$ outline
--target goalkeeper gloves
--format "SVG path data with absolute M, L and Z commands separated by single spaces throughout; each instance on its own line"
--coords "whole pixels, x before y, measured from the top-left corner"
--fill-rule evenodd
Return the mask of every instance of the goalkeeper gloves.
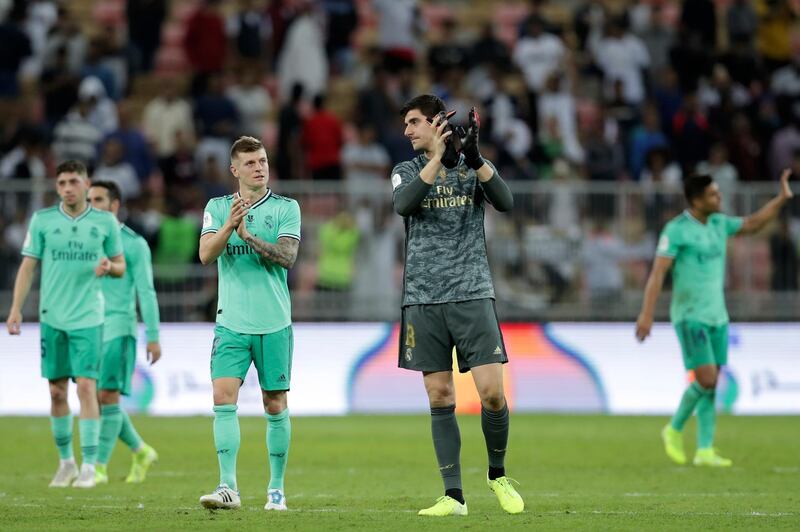
M 461 150 L 465 157 L 465 162 L 467 166 L 476 171 L 486 163 L 480 154 L 478 145 L 480 122 L 480 117 L 474 106 L 469 112 L 468 127 L 461 141 Z
M 458 131 L 452 125 L 448 124 L 445 128 L 443 132 L 452 131 L 451 135 L 445 140 L 445 150 L 440 161 L 444 167 L 450 169 L 454 168 L 458 165 L 459 159 L 459 152 L 461 148 L 461 139 Z M 439 113 L 440 119 L 440 123 L 445 120 L 449 120 L 457 111 L 450 111 L 446 113 L 442 112 Z M 433 119 L 428 117 L 427 121 L 432 124 Z

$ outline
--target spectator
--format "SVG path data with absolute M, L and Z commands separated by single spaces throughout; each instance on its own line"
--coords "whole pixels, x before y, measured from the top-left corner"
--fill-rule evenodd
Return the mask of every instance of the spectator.
M 731 42 L 737 42 L 751 45 L 753 41 L 758 25 L 758 19 L 750 0 L 733 0 L 729 6 L 726 15 L 728 35 Z
M 739 179 L 746 181 L 750 181 L 767 178 L 766 173 L 762 171 L 762 155 L 763 151 L 757 139 L 753 134 L 750 121 L 745 113 L 737 113 L 732 119 L 732 130 L 728 137 L 727 144 L 731 162 L 736 169 Z
M 556 70 L 550 73 L 538 101 L 538 123 L 545 123 L 552 118 L 556 119 L 563 143 L 564 155 L 571 163 L 583 163 L 584 152 L 577 138 L 576 114 L 574 98 L 566 86 L 567 84 L 561 71 Z
M 80 70 L 80 76 L 85 80 L 90 78 L 94 78 L 101 82 L 104 89 L 104 96 L 107 96 L 114 100 L 119 99 L 121 93 L 118 91 L 119 87 L 112 71 L 103 61 L 105 49 L 105 41 L 100 37 L 95 37 L 90 40 L 87 55 L 84 63 Z
M 289 27 L 285 42 L 277 62 L 277 71 L 279 82 L 279 93 L 284 99 L 289 95 L 294 84 L 300 83 L 307 94 L 317 94 L 326 90 L 328 79 L 328 64 L 324 48 L 324 40 L 321 28 L 312 15 L 310 3 L 303 3 L 297 17 Z
M 160 81 L 160 95 L 148 102 L 144 110 L 143 129 L 146 136 L 154 145 L 156 154 L 160 158 L 170 157 L 176 152 L 176 135 L 181 134 L 183 142 L 193 145 L 195 134 L 191 106 L 187 100 L 182 97 L 179 79 L 172 77 L 162 77 Z
M 127 198 L 134 199 L 139 197 L 141 193 L 141 184 L 134 168 L 131 164 L 125 161 L 125 153 L 123 143 L 117 138 L 111 137 L 104 143 L 101 163 L 95 170 L 92 178 L 103 181 L 110 181 L 116 183 L 119 187 L 123 198 Z
M 57 163 L 71 159 L 75 159 L 85 163 L 88 167 L 93 167 L 97 157 L 97 148 L 103 136 L 103 132 L 89 119 L 93 106 L 89 98 L 79 98 L 78 103 L 55 127 L 53 135 L 53 150 Z
M 456 18 L 449 17 L 442 22 L 441 33 L 437 43 L 430 46 L 428 50 L 427 62 L 433 80 L 439 84 L 453 69 L 464 70 L 468 67 L 468 51 L 466 46 L 462 45 L 459 41 L 459 35 Z
M 0 40 L 3 44 L 0 48 L 0 98 L 13 98 L 19 96 L 18 73 L 24 60 L 33 53 L 30 38 L 22 31 L 21 26 L 24 19 L 24 3 L 15 2 L 6 20 L 0 23 Z
M 513 51 L 512 59 L 522 72 L 525 82 L 528 97 L 529 119 L 532 130 L 536 131 L 537 123 L 538 95 L 542 90 L 550 74 L 557 69 L 563 67 L 567 52 L 566 48 L 560 38 L 544 31 L 544 21 L 538 17 L 532 17 L 528 22 L 526 36 L 517 41 Z
M 358 204 L 363 199 L 368 201 L 375 196 L 373 192 L 378 190 L 377 184 L 385 182 L 389 172 L 390 158 L 385 148 L 376 141 L 376 132 L 374 126 L 367 123 L 357 124 L 357 134 L 356 139 L 344 145 L 341 157 L 351 204 Z
M 175 130 L 175 138 L 173 142 L 174 149 L 170 155 L 159 158 L 158 165 L 161 171 L 166 185 L 168 189 L 174 188 L 180 189 L 181 185 L 194 184 L 198 179 L 193 150 L 194 142 L 181 129 Z
M 378 16 L 378 43 L 384 55 L 385 65 L 389 71 L 394 72 L 404 68 L 412 67 L 416 58 L 421 23 L 417 0 L 373 0 L 372 6 Z
M 86 58 L 88 43 L 82 32 L 79 24 L 65 6 L 61 5 L 58 11 L 58 18 L 47 39 L 45 47 L 45 68 L 54 65 L 56 58 L 56 54 L 60 49 L 65 49 L 68 68 L 74 74 L 78 76 Z
M 343 143 L 343 135 L 341 123 L 337 117 L 325 108 L 325 99 L 323 95 L 317 95 L 314 99 L 312 112 L 303 125 L 301 136 L 301 142 L 305 152 L 306 165 L 313 180 L 342 180 L 342 175 L 340 162 Z
M 673 27 L 666 19 L 664 6 L 660 3 L 653 3 L 652 6 L 645 2 L 640 1 L 636 6 L 646 8 L 646 16 L 639 27 L 635 29 L 635 33 L 641 40 L 645 47 L 650 58 L 650 71 L 655 72 L 660 72 L 669 66 L 669 52 L 675 41 L 675 32 Z
M 292 179 L 301 177 L 302 172 L 301 168 L 302 156 L 299 149 L 302 124 L 301 106 L 303 101 L 303 87 L 298 83 L 293 86 L 290 98 L 280 109 L 278 120 L 278 142 L 275 166 L 279 177 L 283 179 Z
M 138 0 L 126 2 L 126 17 L 128 25 L 128 36 L 139 57 L 138 66 L 143 72 L 149 72 L 153 69 L 155 54 L 160 44 L 162 26 L 167 13 L 167 6 L 168 0 Z
M 338 214 L 319 228 L 319 253 L 316 285 L 318 290 L 328 292 L 348 292 L 352 289 L 356 268 L 355 261 L 360 235 L 359 230 L 352 215 L 345 211 Z
M 794 38 L 793 46 L 794 48 L 790 63 L 777 69 L 772 76 L 770 85 L 772 93 L 776 96 L 779 110 L 783 115 L 789 115 L 792 111 L 792 104 L 800 99 L 800 36 Z
M 26 205 L 32 212 L 44 207 L 44 195 L 46 190 L 47 170 L 45 162 L 47 154 L 47 145 L 44 133 L 36 128 L 29 126 L 21 126 L 18 136 L 18 145 L 6 153 L 0 160 L 0 181 L 7 179 L 23 179 L 28 180 L 31 186 L 31 193 L 23 192 L 4 196 L 0 196 L 0 210 L 8 212 Z
M 696 173 L 710 175 L 718 185 L 722 198 L 721 204 L 723 213 L 734 214 L 732 201 L 737 190 L 738 174 L 737 169 L 728 161 L 728 152 L 724 143 L 717 142 L 711 146 L 708 160 L 700 163 L 696 169 Z
M 6 245 L 18 255 L 22 248 L 26 237 L 28 221 L 27 218 L 28 211 L 23 207 L 19 207 L 14 212 L 14 216 L 12 222 L 4 228 L 2 236 Z
M 229 153 L 230 145 L 239 126 L 239 117 L 235 104 L 224 94 L 223 81 L 221 74 L 214 73 L 208 79 L 208 91 L 197 99 L 194 112 L 196 123 L 196 127 L 200 140 L 197 146 L 197 158 L 198 164 L 202 164 L 210 155 L 214 157 L 222 172 L 226 172 L 229 166 Z
M 643 168 L 646 155 L 654 148 L 667 148 L 669 144 L 668 140 L 661 129 L 658 110 L 655 104 L 649 103 L 644 105 L 642 124 L 635 129 L 631 135 L 629 154 L 629 167 L 632 177 L 638 181 Z
M 680 21 L 682 30 L 687 33 L 699 36 L 702 40 L 703 46 L 709 49 L 715 49 L 717 44 L 717 24 L 714 3 L 710 0 L 683 0 L 682 5 L 681 17 Z
M 644 74 L 650 65 L 650 60 L 647 50 L 641 40 L 634 35 L 626 31 L 622 21 L 614 19 L 610 22 L 604 36 L 592 45 L 592 54 L 595 62 L 603 75 L 606 95 L 611 98 L 614 94 L 614 83 L 618 80 L 622 82 L 624 100 L 628 103 L 636 105 L 640 104 L 645 98 L 645 83 Z
M 118 126 L 118 118 L 116 106 L 112 100 L 107 97 L 105 87 L 99 79 L 94 77 L 86 77 L 80 84 L 78 91 L 78 96 L 79 100 L 88 102 L 89 108 L 89 112 L 88 119 L 104 134 L 112 133 Z
M 203 94 L 209 74 L 222 71 L 227 50 L 227 42 L 225 32 L 225 22 L 219 11 L 220 0 L 201 0 L 197 8 L 187 21 L 183 44 L 189 63 L 195 73 L 192 83 L 192 95 Z
M 682 185 L 683 175 L 681 168 L 675 161 L 671 160 L 669 152 L 666 147 L 657 147 L 652 149 L 646 154 L 645 166 L 642 172 L 640 181 L 645 185 L 660 184 L 671 190 L 680 190 Z
M 70 71 L 67 60 L 67 52 L 66 47 L 61 47 L 55 53 L 54 64 L 44 69 L 40 79 L 40 85 L 43 97 L 45 119 L 50 129 L 67 114 L 77 100 L 78 94 L 79 78 Z
M 674 117 L 672 122 L 674 145 L 677 159 L 683 168 L 692 168 L 707 157 L 710 140 L 710 130 L 708 121 L 705 115 L 699 107 L 696 93 L 689 93 L 684 96 L 683 106 Z
M 482 65 L 486 66 L 490 65 L 494 65 L 499 68 L 506 69 L 510 67 L 511 61 L 509 50 L 505 43 L 496 37 L 494 30 L 494 26 L 490 23 L 483 24 L 479 38 L 473 43 L 470 53 L 470 65 L 474 67 Z
M 783 0 L 759 0 L 756 4 L 756 8 L 759 19 L 757 28 L 756 41 L 758 51 L 763 58 L 767 70 L 771 72 L 782 66 L 790 60 L 791 54 L 790 36 L 795 19 L 790 2 Z
M 149 179 L 155 168 L 155 160 L 151 148 L 142 132 L 134 121 L 134 111 L 131 106 L 131 102 L 123 101 L 118 105 L 119 117 L 119 128 L 108 135 L 107 139 L 116 139 L 123 145 L 124 161 L 132 165 L 140 182 L 144 183 Z
M 255 0 L 239 0 L 239 7 L 228 16 L 226 23 L 226 32 L 232 43 L 232 47 L 240 58 L 247 60 L 261 60 L 265 54 L 265 42 L 269 38 L 270 30 L 266 17 Z
M 784 127 L 777 131 L 773 137 L 770 148 L 769 155 L 770 174 L 774 180 L 777 180 L 782 170 L 790 166 L 795 153 L 800 150 L 800 104 L 795 104 L 796 109 L 791 121 Z
M 268 92 L 261 83 L 259 70 L 252 67 L 243 67 L 240 72 L 238 83 L 227 88 L 227 96 L 236 106 L 241 122 L 240 134 L 261 137 L 266 119 L 272 109 L 272 102 Z
M 347 74 L 354 68 L 355 56 L 353 50 L 352 36 L 358 25 L 358 14 L 354 0 L 323 0 L 322 4 L 327 20 L 327 26 L 325 47 L 328 60 L 336 73 Z
M 777 230 L 771 236 L 769 242 L 771 262 L 772 266 L 771 287 L 772 291 L 785 291 L 798 292 L 798 257 L 797 244 L 791 233 L 788 216 L 780 216 Z

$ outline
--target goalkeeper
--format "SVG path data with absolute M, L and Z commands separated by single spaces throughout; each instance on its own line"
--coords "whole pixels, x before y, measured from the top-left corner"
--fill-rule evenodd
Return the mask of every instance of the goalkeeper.
M 406 235 L 405 266 L 399 356 L 399 367 L 421 372 L 430 403 L 433 441 L 445 492 L 432 507 L 419 511 L 420 516 L 468 515 L 462 488 L 460 458 L 461 439 L 455 413 L 455 395 L 452 352 L 455 346 L 459 372 L 471 372 L 481 400 L 481 422 L 488 454 L 488 484 L 507 513 L 521 513 L 525 505 L 505 474 L 504 463 L 509 431 L 509 411 L 504 394 L 502 365 L 508 360 L 495 309 L 493 285 L 487 257 L 484 224 L 485 205 L 490 202 L 499 212 L 508 212 L 514 204 L 511 192 L 492 164 L 482 159 L 478 147 L 479 118 L 474 109 L 470 112 L 468 131 L 449 126 L 443 101 L 434 95 L 420 95 L 410 100 L 401 111 L 405 125 L 405 135 L 419 155 L 394 167 L 391 177 L 394 209 L 404 220 Z

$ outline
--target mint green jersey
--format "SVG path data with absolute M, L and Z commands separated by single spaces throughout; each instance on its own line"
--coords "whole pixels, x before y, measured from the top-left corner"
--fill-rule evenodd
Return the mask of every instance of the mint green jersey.
M 151 252 L 145 239 L 125 225 L 121 224 L 121 236 L 124 255 L 127 266 L 125 276 L 118 278 L 107 276 L 103 279 L 102 287 L 105 300 L 105 318 L 103 339 L 104 343 L 122 336 L 137 336 L 137 323 L 136 302 L 138 298 L 140 312 L 146 327 L 146 337 L 148 342 L 159 341 L 159 309 L 153 282 L 153 275 L 151 261 Z
M 291 302 L 287 282 L 287 270 L 281 266 L 261 258 L 234 231 L 217 261 L 218 267 L 218 296 L 217 323 L 228 329 L 245 334 L 268 334 L 281 330 L 291 324 Z M 299 206 L 295 200 L 277 195 L 268 190 L 264 197 L 253 204 L 243 222 L 252 235 L 266 242 L 276 244 L 279 237 L 288 237 L 300 240 L 301 216 Z M 205 209 L 201 235 L 217 232 L 228 218 L 234 195 L 211 198 Z
M 725 264 L 728 237 L 738 232 L 742 225 L 744 219 L 717 213 L 709 216 L 705 225 L 693 217 L 687 210 L 667 223 L 662 232 L 658 243 L 657 255 L 674 258 L 672 270 L 673 285 L 670 316 L 673 323 L 692 321 L 712 325 L 726 324 L 729 320 L 724 296 Z
M 119 224 L 111 213 L 95 209 L 89 205 L 84 212 L 72 219 L 60 205 L 36 211 L 31 219 L 22 251 L 23 255 L 40 260 L 42 265 L 39 313 L 40 322 L 53 328 L 67 331 L 98 326 L 104 322 L 104 299 L 102 291 L 102 279 L 96 276 L 94 270 L 103 257 L 114 257 L 123 254 Z

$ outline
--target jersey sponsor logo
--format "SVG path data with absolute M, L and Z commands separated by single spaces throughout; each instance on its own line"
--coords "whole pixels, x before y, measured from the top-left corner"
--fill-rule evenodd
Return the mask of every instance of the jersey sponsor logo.
M 402 183 L 402 179 L 400 175 L 401 174 L 394 174 L 391 179 L 393 189 L 395 189 Z
M 226 254 L 231 256 L 235 256 L 248 255 L 254 253 L 248 244 L 236 244 L 226 243 Z
M 211 227 L 213 220 L 211 214 L 207 211 L 205 211 L 203 217 L 203 224 L 202 228 L 205 229 Z
M 435 195 L 431 198 L 425 198 L 421 203 L 421 207 L 434 209 L 445 208 L 463 207 L 469 205 L 473 205 L 474 201 L 472 197 L 464 194 L 460 195 L 455 195 L 455 188 L 451 186 L 437 185 L 433 190 Z
M 50 249 L 52 261 L 96 261 L 99 259 L 99 255 L 96 251 L 88 250 L 84 250 L 84 245 L 82 242 L 72 241 L 68 241 L 68 249 L 64 250 L 54 249 Z

